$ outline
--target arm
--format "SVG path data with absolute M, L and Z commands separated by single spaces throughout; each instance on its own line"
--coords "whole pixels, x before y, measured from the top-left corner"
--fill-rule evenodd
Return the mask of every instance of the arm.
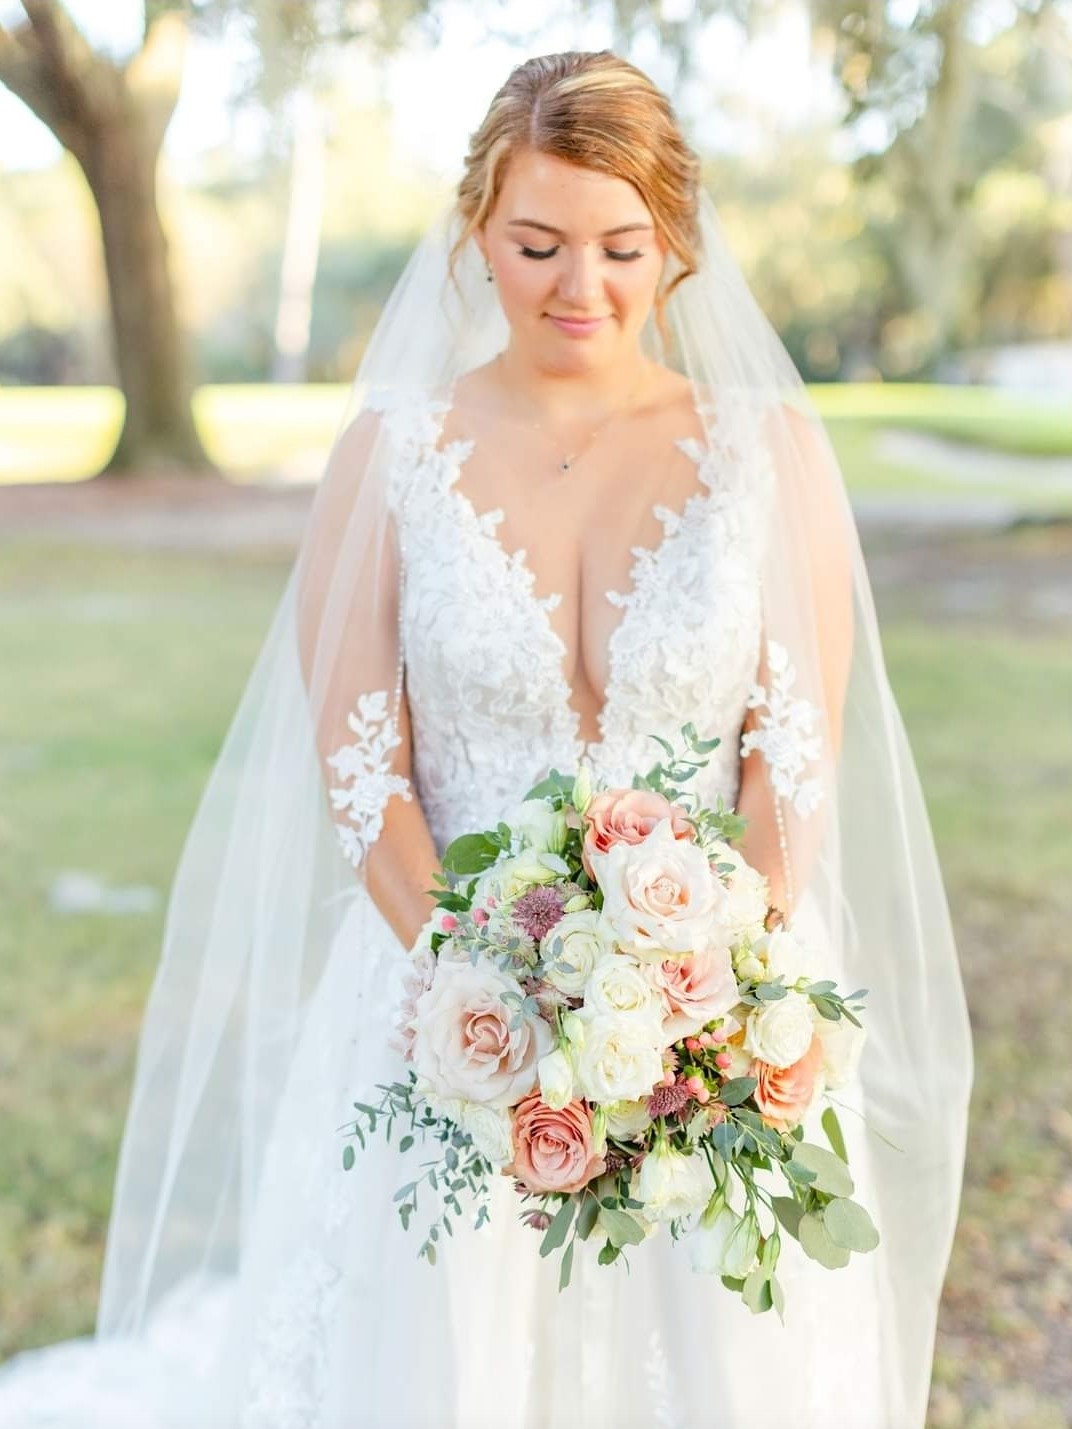
M 305 539 L 297 583 L 299 648 L 325 788 L 342 847 L 380 912 L 406 949 L 411 946 L 435 905 L 428 891 L 440 866 L 431 834 L 413 784 L 412 730 L 399 646 L 399 593 L 401 564 L 393 513 L 387 507 L 383 481 L 370 474 L 389 459 L 388 438 L 376 413 L 365 411 L 339 439 L 319 491 Z
M 853 645 L 853 595 L 851 519 L 845 508 L 841 480 L 824 435 L 806 417 L 783 407 L 771 433 L 779 501 L 788 505 L 792 571 L 803 586 L 793 614 L 797 622 L 796 647 L 786 651 L 797 678 L 790 681 L 788 673 L 770 669 L 771 648 L 764 635 L 755 683 L 767 698 L 749 710 L 742 731 L 742 771 L 737 810 L 749 823 L 740 849 L 746 859 L 769 878 L 772 903 L 790 917 L 806 886 L 818 855 L 827 819 L 836 816 L 836 771 Z M 770 756 L 774 745 L 765 747 L 764 730 L 781 691 L 781 698 L 801 712 L 805 700 L 818 709 L 810 728 L 805 720 L 797 736 L 804 763 L 793 798 L 775 789 Z M 787 552 L 775 552 L 775 560 L 788 566 Z

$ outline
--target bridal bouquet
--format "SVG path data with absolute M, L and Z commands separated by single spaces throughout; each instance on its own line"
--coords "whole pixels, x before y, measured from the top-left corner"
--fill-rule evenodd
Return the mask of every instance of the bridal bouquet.
M 666 758 L 627 788 L 594 788 L 587 768 L 574 779 L 555 772 L 529 792 L 512 823 L 457 838 L 445 851 L 436 912 L 411 951 L 396 1047 L 410 1067 L 407 1080 L 385 1085 L 379 1106 L 355 1103 L 359 1118 L 344 1129 L 361 1144 L 380 1125 L 403 1125 L 402 1151 L 419 1137 L 438 1145 L 438 1155 L 394 1196 L 407 1229 L 423 1186 L 439 1197 L 439 1212 L 419 1250 L 431 1263 L 465 1196 L 477 1202 L 476 1226 L 487 1220 L 488 1177 L 499 1172 L 514 1179 L 522 1220 L 542 1234 L 541 1255 L 562 1251 L 560 1287 L 568 1285 L 576 1240 L 599 1239 L 599 1263 L 610 1265 L 663 1226 L 688 1245 L 695 1269 L 716 1274 L 756 1312 L 785 1306 L 776 1272 L 783 1230 L 822 1265 L 835 1269 L 879 1242 L 869 1215 L 855 1200 L 840 1126 L 832 1105 L 820 1117 L 830 1148 L 805 1141 L 801 1123 L 818 1098 L 852 1078 L 862 1045 L 860 991 L 843 997 L 768 901 L 767 882 L 731 847 L 746 825 L 732 810 L 701 808 L 686 787 L 720 741 L 701 740 L 687 724 L 682 755 L 660 739 Z M 349 1169 L 356 1159 L 351 1139 L 342 1158 Z

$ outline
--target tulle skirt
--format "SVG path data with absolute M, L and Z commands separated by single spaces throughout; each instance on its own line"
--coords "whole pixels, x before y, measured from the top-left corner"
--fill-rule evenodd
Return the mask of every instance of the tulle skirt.
M 923 1422 L 930 1363 L 906 1364 L 895 1333 L 896 1270 L 878 1250 L 832 1273 L 807 1260 L 793 1240 L 784 1241 L 780 1274 L 788 1299 L 784 1326 L 773 1312 L 754 1317 L 718 1280 L 692 1271 L 686 1250 L 664 1231 L 628 1252 L 628 1265 L 598 1266 L 596 1241 L 577 1244 L 571 1286 L 558 1291 L 558 1256 L 539 1258 L 540 1235 L 517 1220 L 520 1199 L 508 1176 L 494 1178 L 489 1223 L 475 1230 L 470 1216 L 442 1238 L 435 1266 L 416 1256 L 420 1235 L 402 1228 L 393 1194 L 434 1150 L 418 1141 L 405 1154 L 376 1134 L 347 1172 L 341 1158 L 354 1101 L 378 1101 L 377 1085 L 405 1075 L 405 1065 L 388 1044 L 401 989 L 403 949 L 364 891 L 357 889 L 312 999 L 268 1150 L 255 1213 L 236 1276 L 185 1282 L 160 1304 L 138 1338 L 76 1342 L 21 1355 L 0 1370 L 0 1426 L 10 1429 L 437 1429 L 852 1429 L 919 1429 Z M 859 1199 L 874 1209 L 868 1132 L 858 1116 L 841 1115 Z M 804 931 L 809 907 L 803 900 L 796 923 Z

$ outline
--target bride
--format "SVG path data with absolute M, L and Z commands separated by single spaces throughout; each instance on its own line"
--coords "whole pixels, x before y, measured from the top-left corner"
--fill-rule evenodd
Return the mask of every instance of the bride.
M 606 51 L 536 57 L 512 72 L 472 139 L 455 205 L 426 235 L 387 305 L 367 353 L 293 573 L 191 831 L 172 892 L 161 964 L 146 1016 L 109 1234 L 96 1339 L 25 1354 L 0 1371 L 0 1424 L 88 1429 L 489 1429 L 702 1429 L 911 1429 L 924 1423 L 937 1308 L 959 1197 L 972 1054 L 951 929 L 922 795 L 885 672 L 866 573 L 838 466 L 794 370 L 742 283 L 668 101 L 640 71 Z M 732 802 L 749 821 L 741 850 L 769 879 L 772 899 L 845 987 L 868 987 L 868 1037 L 857 1082 L 840 1093 L 852 1172 L 883 1236 L 879 1250 L 830 1273 L 789 1245 L 783 1255 L 787 1316 L 754 1316 L 664 1235 L 636 1248 L 628 1266 L 599 1267 L 585 1242 L 566 1292 L 518 1212 L 509 1177 L 495 1178 L 488 1225 L 461 1224 L 431 1266 L 399 1223 L 392 1196 L 422 1155 L 375 1138 L 345 1172 L 340 1127 L 405 1067 L 393 1029 L 406 996 L 406 951 L 428 930 L 438 858 L 455 834 L 508 819 L 527 789 L 553 766 L 627 783 L 687 721 L 722 741 L 696 783 L 704 803 Z

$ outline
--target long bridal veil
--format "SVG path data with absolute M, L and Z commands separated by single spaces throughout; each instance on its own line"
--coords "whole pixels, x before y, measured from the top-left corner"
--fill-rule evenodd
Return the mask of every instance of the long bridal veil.
M 394 524 L 389 411 L 489 360 L 506 342 L 506 322 L 471 239 L 448 271 L 457 218 L 449 211 L 430 227 L 392 293 L 360 366 L 295 565 L 189 834 L 168 905 L 162 957 L 145 1018 L 109 1233 L 97 1334 L 104 1342 L 141 1334 L 160 1315 L 235 1276 L 252 1220 L 272 1126 L 309 999 L 356 882 L 366 882 L 388 799 L 408 794 L 393 765 L 404 727 L 401 599 L 406 564 Z M 882 1380 L 894 1423 L 923 1423 L 937 1306 L 959 1202 L 971 1067 L 970 1035 L 946 900 L 920 785 L 884 664 L 874 606 L 844 482 L 830 443 L 784 348 L 760 312 L 727 246 L 710 199 L 700 195 L 702 263 L 667 300 L 665 340 L 654 321 L 644 338 L 651 352 L 692 379 L 713 441 L 763 443 L 774 479 L 772 516 L 762 577 L 764 640 L 752 698 L 758 719 L 746 758 L 763 760 L 793 915 L 827 943 L 823 955 L 845 988 L 868 988 L 868 1036 L 851 1139 L 865 1146 L 874 1173 L 870 1207 L 881 1232 Z M 355 1010 L 354 1037 L 383 1039 L 384 1027 L 361 1023 Z M 705 729 L 702 709 L 695 714 L 699 734 L 732 739 L 735 732 Z

